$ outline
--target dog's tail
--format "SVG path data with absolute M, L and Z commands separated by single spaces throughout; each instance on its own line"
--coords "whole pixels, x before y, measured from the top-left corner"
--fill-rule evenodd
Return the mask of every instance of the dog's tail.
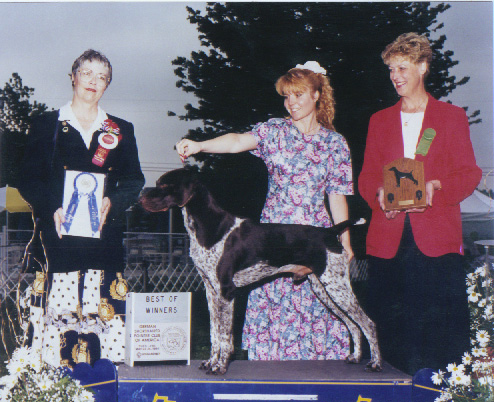
M 358 225 L 362 225 L 366 223 L 366 221 L 363 217 L 358 219 L 349 219 L 334 225 L 330 228 L 333 232 L 338 234 L 340 233 L 348 227 Z
M 343 250 L 342 245 L 339 239 L 341 232 L 347 228 L 354 225 L 361 225 L 365 223 L 365 219 L 362 218 L 358 219 L 352 219 L 346 220 L 331 227 L 325 229 L 325 244 L 328 249 L 332 252 L 340 254 Z

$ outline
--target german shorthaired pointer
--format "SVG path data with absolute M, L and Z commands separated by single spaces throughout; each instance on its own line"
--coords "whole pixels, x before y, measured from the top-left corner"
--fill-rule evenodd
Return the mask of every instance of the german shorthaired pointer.
M 182 208 L 186 229 L 190 237 L 190 254 L 205 284 L 210 316 L 211 353 L 209 360 L 202 362 L 201 367 L 209 373 L 218 374 L 226 373 L 230 356 L 233 351 L 233 300 L 236 287 L 241 287 L 280 273 L 294 273 L 294 280 L 302 280 L 307 276 L 314 292 L 323 303 L 345 322 L 353 338 L 355 351 L 346 360 L 351 363 L 359 363 L 361 359 L 362 330 L 370 344 L 371 358 L 366 370 L 379 371 L 383 368 L 376 332 L 376 327 L 361 308 L 352 290 L 349 275 L 349 266 L 347 256 L 338 240 L 338 234 L 352 224 L 349 220 L 329 228 L 320 228 L 303 225 L 273 224 L 260 224 L 234 216 L 222 209 L 199 179 L 198 174 L 188 169 L 178 169 L 165 174 L 158 179 L 156 188 L 147 190 L 139 201 L 145 209 L 152 212 L 165 211 L 174 206 Z
M 396 167 L 393 167 L 388 170 L 394 172 L 397 185 L 397 187 L 400 187 L 401 179 L 408 179 L 412 181 L 415 185 L 418 185 L 418 181 L 413 177 L 413 170 L 410 172 L 403 172 L 399 171 Z

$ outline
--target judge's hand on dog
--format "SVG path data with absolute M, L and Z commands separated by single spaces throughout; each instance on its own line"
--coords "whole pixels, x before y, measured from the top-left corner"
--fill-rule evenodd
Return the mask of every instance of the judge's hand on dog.
M 400 212 L 413 213 L 421 213 L 425 211 L 428 207 L 432 207 L 432 202 L 434 195 L 435 191 L 442 189 L 440 180 L 431 180 L 426 183 L 426 207 L 420 208 L 413 208 L 402 211 L 395 210 L 391 211 L 385 211 L 385 206 L 384 187 L 379 187 L 377 192 L 377 196 L 380 207 L 383 212 L 384 212 L 387 219 L 394 219 Z

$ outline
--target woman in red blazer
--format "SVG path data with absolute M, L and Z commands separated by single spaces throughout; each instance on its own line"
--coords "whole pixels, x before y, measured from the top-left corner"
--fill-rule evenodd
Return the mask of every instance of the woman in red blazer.
M 471 194 L 481 179 L 481 170 L 476 164 L 469 133 L 468 119 L 463 109 L 434 99 L 425 91 L 425 79 L 428 74 L 432 53 L 427 37 L 409 33 L 400 36 L 383 51 L 382 57 L 389 70 L 392 83 L 401 99 L 397 104 L 373 115 L 370 120 L 363 166 L 359 179 L 359 192 L 373 210 L 367 237 L 367 250 L 370 266 L 370 310 L 380 329 L 380 336 L 386 359 L 399 368 L 412 374 L 418 369 L 426 367 L 438 369 L 459 358 L 469 345 L 468 309 L 466 296 L 460 209 L 460 202 Z M 404 211 L 384 211 L 383 166 L 403 156 L 423 162 L 426 185 L 426 207 Z M 433 129 L 436 134 L 425 156 L 414 152 L 427 129 Z M 397 336 L 400 346 L 396 348 L 389 347 Z

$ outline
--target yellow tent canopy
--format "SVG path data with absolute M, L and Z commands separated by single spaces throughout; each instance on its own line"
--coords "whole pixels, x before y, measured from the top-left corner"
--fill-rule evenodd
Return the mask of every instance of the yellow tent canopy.
M 16 188 L 7 186 L 7 187 L 0 188 L 0 211 L 6 210 L 11 213 L 20 212 L 32 212 L 29 206 L 26 202 L 21 196 L 19 192 Z

